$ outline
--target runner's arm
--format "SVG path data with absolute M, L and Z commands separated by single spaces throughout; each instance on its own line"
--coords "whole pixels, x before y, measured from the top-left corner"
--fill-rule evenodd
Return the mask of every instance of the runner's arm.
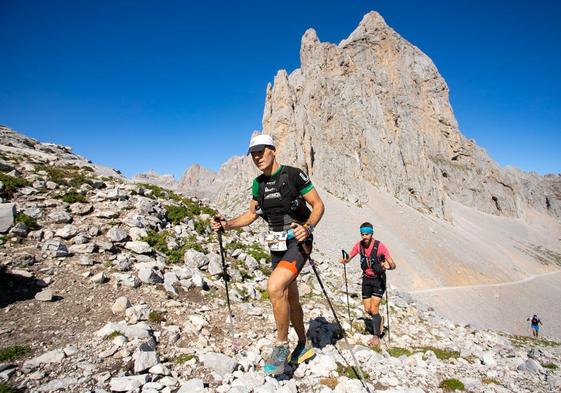
M 303 241 L 312 233 L 305 226 L 310 225 L 314 227 L 318 224 L 322 217 L 324 213 L 325 209 L 323 202 L 315 189 L 312 189 L 302 196 L 311 207 L 311 213 L 309 217 L 304 226 L 300 225 L 295 222 L 292 226 L 294 231 L 294 235 L 298 241 Z
M 389 257 L 383 262 L 383 266 L 385 270 L 393 270 L 396 268 L 396 264 L 395 263 L 391 257 Z
M 251 200 L 248 210 L 239 216 L 231 220 L 227 220 L 220 216 L 220 220 L 218 224 L 212 223 L 214 231 L 219 230 L 221 226 L 225 230 L 242 227 L 249 225 L 255 221 L 258 217 L 256 210 L 257 203 L 255 200 Z M 214 227 L 217 226 L 217 228 Z

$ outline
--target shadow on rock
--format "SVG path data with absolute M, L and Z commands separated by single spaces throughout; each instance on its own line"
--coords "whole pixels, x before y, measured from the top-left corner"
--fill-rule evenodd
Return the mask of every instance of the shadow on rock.
M 0 308 L 3 308 L 11 304 L 19 301 L 33 299 L 37 293 L 41 291 L 43 288 L 35 278 L 31 277 L 31 278 L 5 272 L 0 272 Z

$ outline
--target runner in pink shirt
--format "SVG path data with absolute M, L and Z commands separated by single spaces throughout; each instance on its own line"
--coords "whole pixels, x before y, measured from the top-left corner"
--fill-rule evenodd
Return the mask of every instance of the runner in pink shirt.
M 341 258 L 339 263 L 346 264 L 355 256 L 360 254 L 361 267 L 363 272 L 362 281 L 362 295 L 364 310 L 372 317 L 373 333 L 373 338 L 369 341 L 369 345 L 379 345 L 382 332 L 382 319 L 379 313 L 379 306 L 384 293 L 386 289 L 386 280 L 385 271 L 395 269 L 396 265 L 391 257 L 388 249 L 384 244 L 373 237 L 373 227 L 371 223 L 365 222 L 360 227 L 361 240 L 354 245 L 349 255 L 348 259 Z

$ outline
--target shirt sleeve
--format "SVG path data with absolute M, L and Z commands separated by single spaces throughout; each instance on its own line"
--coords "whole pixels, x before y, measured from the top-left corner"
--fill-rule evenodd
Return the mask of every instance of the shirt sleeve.
M 384 243 L 380 243 L 378 249 L 377 256 L 379 257 L 382 255 L 384 255 L 385 259 L 387 259 L 391 258 L 391 256 L 388 249 Z
M 352 258 L 358 254 L 359 254 L 360 250 L 359 249 L 360 245 L 359 247 L 360 242 L 358 243 L 356 243 L 351 250 L 351 252 L 349 254 L 349 258 Z
M 314 186 L 311 181 L 307 174 L 298 168 L 294 168 L 294 180 L 296 188 L 301 196 L 306 194 L 314 188 Z
M 252 186 L 252 199 L 256 201 L 258 200 L 259 188 L 259 184 L 257 180 L 257 178 L 256 177 L 253 181 Z

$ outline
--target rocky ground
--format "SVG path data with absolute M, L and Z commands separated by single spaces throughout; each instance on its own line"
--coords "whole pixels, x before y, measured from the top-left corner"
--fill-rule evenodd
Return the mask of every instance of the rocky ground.
M 62 146 L 40 143 L 1 127 L 0 132 L 0 232 L 0 392 L 20 391 L 41 392 L 59 391 L 216 392 L 351 392 L 366 391 L 345 362 L 353 363 L 351 350 L 364 372 L 370 391 L 405 392 L 436 392 L 459 387 L 472 392 L 549 392 L 561 390 L 561 350 L 558 342 L 510 335 L 452 323 L 405 293 L 390 291 L 390 328 L 380 348 L 369 348 L 358 295 L 351 292 L 352 327 L 347 318 L 345 291 L 339 267 L 319 253 L 315 257 L 318 270 L 348 334 L 349 348 L 340 335 L 313 271 L 307 265 L 299 279 L 309 337 L 318 355 L 307 363 L 287 368 L 284 375 L 274 378 L 262 373 L 263 361 L 273 346 L 274 322 L 266 292 L 267 254 L 257 230 L 233 231 L 224 236 L 234 317 L 232 338 L 217 240 L 209 231 L 209 219 L 215 211 L 201 202 L 152 185 L 129 183 L 116 172 L 91 163 Z M 297 337 L 291 333 L 291 342 L 294 346 Z

